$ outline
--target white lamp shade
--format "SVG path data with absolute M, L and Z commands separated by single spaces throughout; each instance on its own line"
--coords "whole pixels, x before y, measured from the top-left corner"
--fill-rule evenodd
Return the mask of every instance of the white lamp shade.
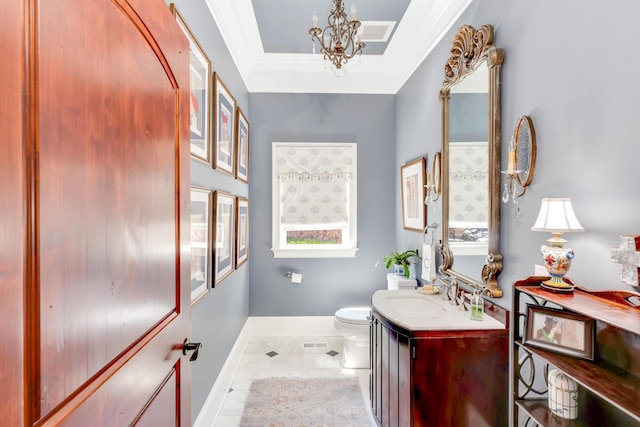
M 575 214 L 569 198 L 543 198 L 539 214 L 537 219 L 531 230 L 536 231 L 564 233 L 565 232 L 580 232 L 584 231 Z

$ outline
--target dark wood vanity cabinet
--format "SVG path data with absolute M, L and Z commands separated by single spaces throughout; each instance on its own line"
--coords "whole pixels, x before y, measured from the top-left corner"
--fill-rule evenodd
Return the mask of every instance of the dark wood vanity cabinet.
M 508 425 L 508 346 L 508 330 L 440 331 L 410 331 L 396 325 L 374 310 L 371 327 L 371 369 L 370 394 L 372 411 L 379 426 L 478 427 L 498 427 Z

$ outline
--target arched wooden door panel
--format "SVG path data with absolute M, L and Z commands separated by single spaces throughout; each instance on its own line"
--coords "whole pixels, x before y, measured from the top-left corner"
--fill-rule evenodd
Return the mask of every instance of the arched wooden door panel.
M 26 212 L 22 258 L 25 262 L 23 332 L 25 385 L 15 385 L 14 390 L 24 393 L 24 425 L 114 426 L 135 424 L 190 425 L 190 374 L 188 358 L 182 355 L 182 342 L 190 333 L 188 197 L 189 181 L 188 110 L 182 99 L 188 99 L 189 45 L 163 0 L 105 0 L 9 1 L 22 4 L 25 32 L 23 141 L 24 209 L 17 208 L 11 213 Z M 17 139 L 8 143 L 15 148 L 22 142 Z M 20 57 L 4 58 L 20 61 Z

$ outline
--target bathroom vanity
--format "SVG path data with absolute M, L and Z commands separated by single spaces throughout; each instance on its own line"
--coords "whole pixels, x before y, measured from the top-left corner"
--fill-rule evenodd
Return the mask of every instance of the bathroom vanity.
M 494 426 L 508 425 L 509 369 L 508 353 L 509 349 L 508 311 L 486 300 L 482 322 L 471 320 L 469 313 L 442 299 L 442 295 L 424 295 L 414 290 L 381 290 L 372 296 L 370 394 L 372 411 L 379 426 Z

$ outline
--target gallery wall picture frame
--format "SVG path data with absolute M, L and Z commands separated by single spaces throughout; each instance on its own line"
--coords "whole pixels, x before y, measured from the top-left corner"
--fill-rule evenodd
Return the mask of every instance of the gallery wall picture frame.
M 189 95 L 190 117 L 190 153 L 193 158 L 209 164 L 211 153 L 211 107 L 212 69 L 211 62 L 175 5 L 171 2 L 170 9 L 180 27 L 188 39 L 190 48 L 189 60 L 190 64 L 190 86 Z
M 191 235 L 191 271 L 190 275 L 191 285 L 191 304 L 193 305 L 208 293 L 212 284 L 211 275 L 212 231 L 212 191 L 208 189 L 196 186 L 191 186 L 190 207 Z
M 236 110 L 236 140 L 235 145 L 236 155 L 235 178 L 248 184 L 249 144 L 250 146 L 250 125 L 245 115 L 239 106 Z
M 215 132 L 214 147 L 214 157 L 213 168 L 222 172 L 234 176 L 235 156 L 235 151 L 234 147 L 236 127 L 235 123 L 236 105 L 236 101 L 221 79 L 218 73 L 214 71 L 214 128 Z
M 218 285 L 221 281 L 234 271 L 235 267 L 234 261 L 235 249 L 235 205 L 236 197 L 228 193 L 215 190 L 213 197 L 214 214 L 213 229 L 213 238 L 214 274 L 215 278 L 214 282 L 214 286 Z
M 426 225 L 426 213 L 424 201 L 426 196 L 425 180 L 426 168 L 426 162 L 424 157 L 422 157 L 401 166 L 401 182 L 402 208 L 403 228 L 408 230 L 417 231 L 422 233 Z
M 525 332 L 523 340 L 524 344 L 579 358 L 590 360 L 594 360 L 594 319 L 574 313 L 554 308 L 528 304 L 527 308 Z
M 237 269 L 246 262 L 248 261 L 249 253 L 249 199 L 238 196 L 236 199 L 236 219 L 235 217 L 236 229 L 235 237 L 236 239 L 235 246 L 236 250 L 235 263 L 235 268 Z

